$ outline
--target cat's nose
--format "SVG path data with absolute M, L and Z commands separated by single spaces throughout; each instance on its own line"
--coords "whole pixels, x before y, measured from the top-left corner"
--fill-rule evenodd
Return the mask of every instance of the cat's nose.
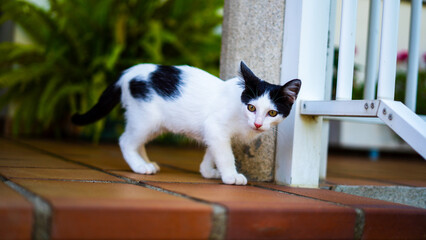
M 262 124 L 254 123 L 255 126 L 258 130 L 261 126 L 262 128 Z

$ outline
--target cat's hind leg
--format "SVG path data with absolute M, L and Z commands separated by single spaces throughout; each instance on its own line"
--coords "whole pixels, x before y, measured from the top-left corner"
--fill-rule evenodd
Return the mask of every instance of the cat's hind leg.
M 210 149 L 208 147 L 207 149 L 202 162 L 200 165 L 200 172 L 204 178 L 213 179 L 219 179 L 220 177 L 220 173 L 215 167 L 213 156 Z
M 151 164 L 156 168 L 156 172 L 158 172 L 160 169 L 159 165 L 155 162 L 151 161 L 150 160 L 147 154 L 146 149 L 144 144 L 140 146 L 139 151 L 140 154 L 143 159 L 147 162 Z
M 143 130 L 137 131 L 134 129 L 126 128 L 126 130 L 120 138 L 119 143 L 123 156 L 125 160 L 129 166 L 134 172 L 142 174 L 155 174 L 159 169 L 158 165 L 150 162 L 146 153 L 145 147 L 144 146 L 145 142 L 149 139 L 149 133 Z

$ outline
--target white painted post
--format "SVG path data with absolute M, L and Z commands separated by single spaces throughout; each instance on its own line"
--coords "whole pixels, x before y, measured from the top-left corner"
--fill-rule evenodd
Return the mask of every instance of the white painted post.
M 407 74 L 407 78 L 405 96 L 405 105 L 414 112 L 416 108 L 417 86 L 418 80 L 419 56 L 419 46 L 421 27 L 420 23 L 421 19 L 422 4 L 422 0 L 412 0 L 411 3 L 410 33 L 409 46 L 408 67 Z
M 370 0 L 368 33 L 367 48 L 366 68 L 364 94 L 364 99 L 371 100 L 375 99 L 375 94 L 377 78 L 378 68 L 377 69 L 378 57 L 379 36 L 380 30 L 380 8 L 381 4 L 380 0 Z
M 353 76 L 354 66 L 355 44 L 356 23 L 357 9 L 357 0 L 344 0 L 342 5 L 341 24 L 340 33 L 339 56 L 339 60 L 337 77 L 336 96 L 336 100 L 348 100 L 352 99 Z
M 378 99 L 384 99 L 393 100 L 395 91 L 395 81 L 396 71 L 397 51 L 398 28 L 399 16 L 399 12 L 400 0 L 387 0 L 383 2 L 382 30 L 380 50 L 379 75 L 377 95 Z
M 334 39 L 336 19 L 336 0 L 330 0 L 330 5 L 328 33 L 327 57 L 326 68 L 326 74 L 325 85 L 324 100 L 331 100 L 332 92 L 332 84 L 334 68 L 333 64 L 334 58 Z M 325 179 L 327 170 L 328 149 L 329 143 L 329 123 L 328 119 L 323 121 L 322 131 L 321 150 L 320 171 L 319 175 L 320 179 Z
M 326 62 L 330 1 L 307 0 L 303 1 L 295 0 L 287 0 L 285 10 L 281 79 L 282 84 L 292 79 L 297 78 L 301 79 L 302 83 L 301 91 L 290 115 L 278 126 L 275 177 L 277 183 L 295 186 L 312 187 L 318 187 L 321 144 L 321 135 L 322 117 L 300 116 L 300 99 L 309 100 L 324 100 L 324 90 Z

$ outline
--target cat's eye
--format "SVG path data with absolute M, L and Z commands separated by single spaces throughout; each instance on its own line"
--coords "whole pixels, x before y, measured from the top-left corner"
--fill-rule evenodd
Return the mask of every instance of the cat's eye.
M 254 105 L 248 104 L 247 109 L 251 112 L 252 112 L 256 111 L 256 107 Z
M 268 113 L 269 116 L 273 117 L 277 116 L 278 112 L 274 110 L 270 110 Z

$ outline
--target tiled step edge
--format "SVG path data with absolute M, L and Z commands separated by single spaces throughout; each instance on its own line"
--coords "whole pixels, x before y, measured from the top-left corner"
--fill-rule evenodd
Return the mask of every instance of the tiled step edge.
M 326 200 L 313 197 L 305 196 L 305 195 L 288 192 L 265 186 L 261 185 L 256 185 L 256 184 L 252 186 L 254 186 L 263 189 L 278 192 L 284 194 L 292 195 L 305 198 L 314 200 L 324 202 L 338 206 L 352 209 L 356 212 L 356 217 L 354 229 L 354 238 L 355 240 L 362 239 L 365 223 L 365 214 L 363 210 L 352 206 L 348 206 L 344 204 L 338 203 L 332 201 L 328 201 Z
M 209 239 L 214 240 L 221 239 L 225 239 L 227 228 L 226 230 L 227 222 L 227 208 L 219 204 L 210 202 L 190 196 L 168 190 L 142 182 L 136 181 L 132 179 L 119 175 L 114 174 L 104 170 L 100 169 L 102 171 L 108 174 L 112 175 L 125 181 L 126 183 L 148 188 L 154 190 L 190 200 L 201 203 L 206 204 L 212 207 L 213 211 L 212 220 L 212 226 L 210 234 Z
M 79 162 L 54 153 L 50 152 L 27 143 L 22 142 L 17 140 L 13 140 L 14 143 L 35 151 L 57 158 L 64 161 L 73 163 L 116 177 L 125 181 L 125 183 L 147 188 L 180 197 L 208 205 L 212 207 L 213 211 L 212 222 L 212 226 L 209 238 L 213 240 L 220 239 L 225 239 L 227 223 L 227 215 L 228 215 L 226 207 L 219 204 L 210 202 L 182 194 L 157 187 L 122 176 L 91 165 Z M 26 197 L 30 197 L 34 200 L 27 199 L 34 204 L 35 209 L 35 214 L 36 218 L 34 227 L 36 234 L 35 233 L 32 239 L 50 239 L 51 219 L 52 208 L 47 201 L 15 183 L 8 181 L 11 185 L 16 186 L 18 192 L 22 194 Z M 48 207 L 48 211 L 44 209 Z M 37 219 L 39 214 L 40 219 Z M 40 209 L 39 213 L 37 209 Z M 40 236 L 40 238 L 35 237 Z
M 48 201 L 16 183 L 13 182 L 1 176 L 0 177 L 2 182 L 20 194 L 30 202 L 34 208 L 34 218 L 32 230 L 32 239 L 51 239 L 52 217 L 52 207 Z M 213 211 L 211 222 L 212 224 L 211 230 L 208 239 L 225 239 L 227 222 L 227 209 L 219 204 L 205 201 L 189 196 L 146 184 L 122 177 L 117 175 L 117 177 L 122 178 L 127 182 L 123 184 L 129 184 L 150 189 L 197 202 L 205 204 L 211 207 Z M 74 181 L 75 182 L 94 182 L 92 181 Z M 108 181 L 95 181 L 98 182 L 103 182 L 108 183 Z M 123 182 L 115 182 L 119 184 Z
M 46 200 L 30 191 L 15 183 L 1 176 L 0 177 L 2 182 L 20 194 L 28 200 L 33 205 L 34 209 L 34 218 L 32 230 L 32 239 L 38 240 L 39 239 L 50 239 L 51 230 L 51 220 L 52 208 Z

